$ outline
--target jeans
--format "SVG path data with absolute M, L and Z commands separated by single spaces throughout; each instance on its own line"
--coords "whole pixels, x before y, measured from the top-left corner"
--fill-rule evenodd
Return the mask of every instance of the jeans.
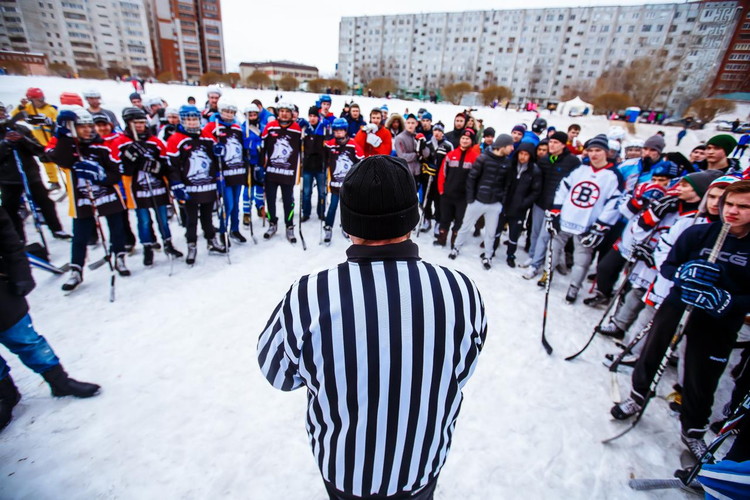
M 223 198 L 225 214 L 226 218 L 230 220 L 230 231 L 233 232 L 239 231 L 239 205 L 240 195 L 242 191 L 242 185 L 237 185 L 233 186 L 224 186 Z M 220 217 L 220 233 L 226 233 L 226 225 L 224 219 Z
M 24 364 L 35 372 L 41 374 L 58 365 L 60 362 L 51 347 L 43 336 L 39 335 L 33 327 L 30 315 L 28 313 L 8 330 L 0 332 L 0 342 L 9 350 L 18 356 Z M 10 369 L 5 360 L 0 355 L 0 380 L 9 375 Z
M 136 212 L 138 232 L 141 243 L 145 245 L 155 243 L 152 228 L 152 221 L 150 213 L 150 209 L 144 208 L 136 208 Z M 163 241 L 165 241 L 171 238 L 171 232 L 168 224 L 167 209 L 167 205 L 162 205 L 154 208 L 159 229 Z
M 332 194 L 330 202 L 325 220 L 326 226 L 332 227 L 334 222 L 339 201 L 339 194 Z
M 312 203 L 311 203 L 313 184 L 313 180 L 315 181 L 317 188 L 318 194 L 317 213 L 320 219 L 324 215 L 326 195 L 326 171 L 318 173 L 303 172 L 302 217 L 310 217 Z
M 96 232 L 96 221 L 94 217 L 88 217 L 86 218 L 77 218 L 73 219 L 73 236 L 71 248 L 71 263 L 79 266 L 83 268 L 87 252 L 87 246 L 89 238 L 94 230 Z M 106 215 L 107 224 L 109 228 L 110 250 L 115 255 L 125 250 L 124 218 L 122 212 Z

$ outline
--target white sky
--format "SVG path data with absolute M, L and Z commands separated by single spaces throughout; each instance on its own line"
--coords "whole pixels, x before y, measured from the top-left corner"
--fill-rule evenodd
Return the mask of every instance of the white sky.
M 269 0 L 221 0 L 227 72 L 237 71 L 240 61 L 286 60 L 317 66 L 323 76 L 333 76 L 338 57 L 338 44 L 339 22 L 341 17 L 368 15 L 385 15 L 430 12 L 527 8 L 565 7 L 603 5 L 633 5 L 677 2 L 666 0 L 645 2 L 641 0 L 626 0 L 598 2 L 590 0 L 527 0 L 512 2 L 500 2 L 496 0 L 471 0 L 465 3 L 455 0 L 369 0 L 363 1 L 340 0 L 336 2 L 328 0 L 289 0 L 285 2 Z

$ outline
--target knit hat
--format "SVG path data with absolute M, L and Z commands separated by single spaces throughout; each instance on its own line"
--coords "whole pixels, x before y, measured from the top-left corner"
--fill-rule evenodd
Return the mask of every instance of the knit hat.
M 512 132 L 513 132 L 517 131 L 522 133 L 522 134 L 526 132 L 526 126 L 522 124 L 517 124 L 519 125 L 514 126 L 512 130 Z
M 343 230 L 350 235 L 370 240 L 381 240 L 395 238 L 408 234 L 419 222 L 418 200 L 414 178 L 403 159 L 385 155 L 374 155 L 361 161 L 348 172 L 343 182 L 340 193 L 341 213 L 341 222 Z
M 551 141 L 553 139 L 565 145 L 568 141 L 568 136 L 565 132 L 559 131 L 557 131 L 547 138 Z
M 445 128 L 444 124 L 441 122 L 439 122 L 433 125 L 433 130 L 435 131 L 439 131 L 437 130 L 444 132 Z
M 717 187 L 724 188 L 733 183 L 741 180 L 740 178 L 735 176 L 729 175 L 722 175 L 711 182 L 707 191 L 713 187 Z
M 311 106 L 308 111 L 308 116 L 311 115 L 319 115 L 320 113 L 320 109 L 316 106 Z
M 702 198 L 705 194 L 710 184 L 715 180 L 723 176 L 723 172 L 716 170 L 707 170 L 705 171 L 692 173 L 681 178 L 690 184 L 696 192 L 696 194 Z
M 513 139 L 510 135 L 506 134 L 501 134 L 496 137 L 492 145 L 492 149 L 499 149 L 504 147 L 514 145 Z
M 609 148 L 609 140 L 605 134 L 599 134 L 594 137 L 588 140 L 584 145 L 585 149 L 596 148 L 603 149 L 601 150 L 607 151 Z
M 496 133 L 495 129 L 491 127 L 487 127 L 485 130 L 484 128 L 483 137 L 493 137 L 497 134 Z
M 712 137 L 707 141 L 706 145 L 712 145 L 719 148 L 724 150 L 727 157 L 734 150 L 737 145 L 737 142 L 734 137 L 728 134 L 720 134 Z
M 473 140 L 477 132 L 473 129 L 468 127 L 462 130 L 461 135 L 461 136 L 465 136 L 464 135 L 469 137 Z
M 660 154 L 661 154 L 666 145 L 665 142 L 664 137 L 658 134 L 657 134 L 648 138 L 644 143 L 644 148 L 648 148 L 656 150 Z
M 421 119 L 428 120 L 432 121 L 432 114 L 426 111 L 421 115 Z

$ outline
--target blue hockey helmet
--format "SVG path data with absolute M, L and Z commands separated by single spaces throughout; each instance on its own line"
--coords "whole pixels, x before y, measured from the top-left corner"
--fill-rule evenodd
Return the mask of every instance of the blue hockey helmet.
M 331 99 L 330 95 L 326 94 L 322 94 L 324 95 L 321 95 L 318 101 L 321 103 L 325 102 L 332 103 L 332 99 Z
M 190 134 L 195 134 L 199 133 L 201 129 L 200 124 L 200 120 L 201 114 L 197 107 L 193 105 L 182 105 L 179 110 L 180 124 L 184 131 Z M 198 127 L 188 127 L 186 121 L 189 118 L 198 118 Z
M 348 128 L 348 123 L 346 119 L 342 118 L 337 118 L 333 121 L 332 125 L 332 129 L 335 130 L 341 130 L 339 129 L 347 130 Z

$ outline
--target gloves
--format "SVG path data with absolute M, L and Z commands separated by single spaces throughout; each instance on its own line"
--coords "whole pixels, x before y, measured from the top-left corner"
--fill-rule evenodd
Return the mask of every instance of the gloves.
M 715 317 L 721 317 L 730 309 L 732 302 L 732 297 L 730 293 L 723 289 L 713 286 L 694 285 L 683 285 L 681 289 L 681 302 L 704 310 Z
M 4 138 L 6 141 L 15 143 L 22 139 L 23 135 L 18 132 L 14 130 L 8 130 L 6 133 Z
M 32 278 L 28 280 L 24 280 L 13 283 L 11 283 L 11 289 L 14 294 L 18 296 L 25 296 L 29 294 L 35 287 L 35 283 Z
M 560 222 L 560 211 L 555 211 L 549 210 L 545 212 L 545 222 L 547 231 L 553 236 L 557 235 L 561 231 Z
M 224 158 L 226 154 L 226 147 L 223 143 L 218 143 L 213 145 L 213 152 L 217 157 Z
M 426 139 L 424 135 L 420 133 L 416 134 L 415 138 L 416 142 L 416 150 L 419 155 L 422 156 L 422 152 L 426 147 Z
M 380 137 L 373 133 L 368 133 L 367 135 L 366 142 L 374 147 L 378 147 L 382 144 L 382 140 Z
M 264 183 L 265 175 L 265 170 L 261 165 L 260 167 L 259 165 L 254 167 L 253 172 L 253 179 L 256 184 L 262 184 Z
M 75 122 L 77 118 L 77 114 L 73 111 L 69 110 L 62 110 L 58 115 L 57 120 L 57 124 L 64 127 L 68 122 Z
M 605 235 L 611 226 L 597 222 L 596 222 L 581 236 L 581 245 L 587 248 L 594 248 L 600 244 L 604 238 Z
M 374 124 L 371 123 L 366 125 L 361 129 L 363 130 L 368 134 L 375 134 L 378 130 L 378 126 Z
M 632 255 L 635 259 L 643 261 L 649 268 L 655 268 L 655 262 L 653 254 L 654 249 L 646 242 L 642 242 L 633 246 L 632 251 Z
M 161 173 L 161 163 L 158 161 L 151 158 L 146 158 L 143 162 L 142 167 L 141 165 L 141 170 L 157 176 Z
M 675 282 L 681 286 L 688 285 L 714 286 L 717 284 L 721 274 L 721 269 L 717 264 L 701 259 L 697 259 L 688 262 L 680 266 L 677 271 L 675 277 Z
M 101 165 L 86 160 L 82 160 L 73 164 L 72 168 L 78 178 L 86 180 L 96 184 L 101 184 L 106 178 L 106 173 L 104 169 Z
M 647 209 L 651 200 L 645 199 L 640 199 L 635 196 L 629 198 L 626 204 L 628 211 L 633 214 L 637 214 L 643 210 Z
M 676 211 L 679 203 L 679 199 L 675 196 L 664 196 L 659 200 L 651 204 L 650 209 L 656 217 L 660 220 L 667 214 Z
M 131 142 L 123 149 L 122 153 L 122 157 L 126 160 L 132 163 L 137 163 L 141 161 L 145 158 L 152 159 L 151 153 L 147 147 L 141 142 Z
M 424 174 L 431 176 L 435 176 L 437 171 L 435 167 L 427 163 L 423 162 L 421 165 L 421 173 Z
M 175 198 L 181 201 L 187 201 L 190 197 L 185 188 L 184 184 L 180 182 L 176 182 L 171 185 L 171 190 Z

